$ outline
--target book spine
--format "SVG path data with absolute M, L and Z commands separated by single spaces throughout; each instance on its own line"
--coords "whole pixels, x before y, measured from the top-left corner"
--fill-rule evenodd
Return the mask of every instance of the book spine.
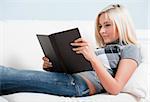
M 55 52 L 59 62 L 61 66 L 61 70 L 62 68 L 63 72 L 68 73 L 68 71 L 63 61 L 62 57 L 60 53 L 60 50 L 57 45 L 56 41 L 57 39 L 56 40 L 55 35 L 50 35 L 49 37 L 53 48 Z

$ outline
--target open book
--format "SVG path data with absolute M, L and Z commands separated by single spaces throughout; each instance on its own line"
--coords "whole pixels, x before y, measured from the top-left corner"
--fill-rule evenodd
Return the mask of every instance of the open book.
M 53 67 L 51 71 L 57 72 L 68 73 L 73 74 L 71 73 L 76 73 L 84 71 L 92 70 L 91 64 L 86 60 L 82 54 L 76 54 L 72 49 L 73 47 L 69 44 L 72 42 L 76 39 L 81 37 L 78 28 L 73 28 L 68 30 L 55 33 L 49 35 L 37 34 L 38 39 L 45 55 L 52 63 Z

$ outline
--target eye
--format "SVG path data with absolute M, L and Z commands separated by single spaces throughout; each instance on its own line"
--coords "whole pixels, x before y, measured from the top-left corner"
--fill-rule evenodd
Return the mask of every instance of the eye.
M 102 28 L 102 26 L 100 25 L 97 27 Z
M 112 25 L 111 24 L 107 24 L 104 26 L 108 27 Z

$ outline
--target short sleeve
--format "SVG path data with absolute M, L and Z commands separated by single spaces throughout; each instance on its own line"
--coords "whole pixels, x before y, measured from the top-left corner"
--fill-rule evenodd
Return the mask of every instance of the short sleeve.
M 139 65 L 142 61 L 141 49 L 137 46 L 135 45 L 126 45 L 122 50 L 121 55 L 121 59 L 132 59 L 136 61 L 138 65 L 139 67 Z

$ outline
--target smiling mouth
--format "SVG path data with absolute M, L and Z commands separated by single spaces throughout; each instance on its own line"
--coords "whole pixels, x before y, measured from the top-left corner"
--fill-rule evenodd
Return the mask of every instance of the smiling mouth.
M 102 37 L 104 37 L 105 38 L 109 36 L 107 35 L 102 35 Z

